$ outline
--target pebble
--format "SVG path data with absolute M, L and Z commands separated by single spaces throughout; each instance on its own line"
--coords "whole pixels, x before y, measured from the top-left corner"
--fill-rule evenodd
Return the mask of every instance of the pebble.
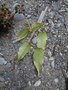
M 54 61 L 51 62 L 51 67 L 54 68 Z
M 5 83 L 4 82 L 0 82 L 0 88 L 5 87 Z
M 18 14 L 20 13 L 16 13 L 14 16 L 14 20 L 17 21 L 22 21 L 24 19 L 24 15 L 22 13 Z
M 56 13 L 52 11 L 52 12 L 49 13 L 49 17 L 52 18 L 53 18 L 55 14 Z
M 34 86 L 36 87 L 40 86 L 41 82 L 41 80 L 39 80 L 35 82 Z
M 0 81 L 2 82 L 6 80 L 4 78 L 0 76 Z
M 64 3 L 68 5 L 68 0 L 64 0 Z
M 28 85 L 31 86 L 31 82 L 29 80 Z
M 68 48 L 68 45 L 65 47 Z
M 64 56 L 63 55 L 60 51 L 60 56 Z
M 59 80 L 58 78 L 55 78 L 54 81 L 56 84 L 60 81 Z
M 54 57 L 50 57 L 49 60 L 50 61 L 54 61 Z
M 0 57 L 0 65 L 4 65 L 8 63 L 7 62 L 3 57 Z
M 37 37 L 35 37 L 32 39 L 32 43 L 35 44 L 36 44 L 37 40 Z
M 1 64 L 0 66 L 0 73 L 6 70 L 4 68 Z
M 27 15 L 27 18 L 31 18 L 31 15 Z
M 51 51 L 49 49 L 48 54 L 48 56 L 51 57 L 52 55 Z
M 10 68 L 12 66 L 11 63 L 7 63 L 6 66 L 8 68 Z
M 1 56 L 4 56 L 2 55 L 4 54 L 0 53 Z
M 65 24 L 68 25 L 68 18 L 65 18 Z

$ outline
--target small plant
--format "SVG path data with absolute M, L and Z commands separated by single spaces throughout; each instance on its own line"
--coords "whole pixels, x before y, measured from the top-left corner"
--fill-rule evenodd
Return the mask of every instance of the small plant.
M 31 41 L 33 37 L 37 30 L 43 27 L 43 23 L 42 23 L 34 22 L 36 23 L 32 23 L 32 25 L 30 25 L 22 30 L 18 33 L 18 36 L 16 41 L 19 41 L 23 39 L 28 36 L 29 33 L 30 37 L 29 40 L 28 40 L 21 45 L 17 53 L 18 57 L 18 58 L 16 62 L 17 63 L 24 58 L 25 55 L 29 52 L 31 45 Z M 37 40 L 37 44 L 33 54 L 33 59 L 34 65 L 39 75 L 43 62 L 44 62 L 44 51 L 46 44 L 47 37 L 46 32 L 38 32 Z

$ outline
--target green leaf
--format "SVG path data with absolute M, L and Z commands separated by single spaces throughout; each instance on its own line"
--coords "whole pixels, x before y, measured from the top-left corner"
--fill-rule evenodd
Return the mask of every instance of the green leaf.
M 22 44 L 19 49 L 18 54 L 18 61 L 17 62 L 21 60 L 23 57 L 24 59 L 24 57 L 28 52 L 30 48 L 30 43 L 28 42 L 26 42 Z
M 41 32 L 38 34 L 37 43 L 37 47 L 40 48 L 45 49 L 46 42 L 47 40 L 47 36 L 45 32 Z
M 34 51 L 33 57 L 33 61 L 38 73 L 38 75 L 40 71 L 44 60 L 44 53 L 43 49 L 39 48 L 36 48 Z
M 18 41 L 24 38 L 28 35 L 29 31 L 29 30 L 28 26 L 27 28 L 22 29 L 18 34 L 17 40 L 15 41 Z
M 31 25 L 31 29 L 34 30 L 40 29 L 43 25 L 43 23 L 38 23 L 37 21 L 36 23 L 34 23 Z

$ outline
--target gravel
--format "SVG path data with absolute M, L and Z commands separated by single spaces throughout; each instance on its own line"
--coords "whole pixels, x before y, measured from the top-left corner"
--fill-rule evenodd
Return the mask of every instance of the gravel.
M 44 21 L 45 27 L 45 28 L 48 27 L 47 29 L 41 30 L 43 31 L 45 30 L 47 34 L 48 37 L 47 42 L 46 48 L 44 54 L 44 63 L 42 67 L 42 69 L 39 76 L 37 76 L 37 75 L 32 59 L 33 61 L 32 53 L 35 47 L 36 41 L 36 34 L 32 40 L 32 48 L 30 52 L 25 56 L 23 60 L 22 59 L 18 65 L 15 65 L 15 60 L 17 60 L 16 57 L 16 53 L 21 43 L 22 43 L 26 40 L 25 39 L 22 41 L 18 43 L 13 43 L 13 40 L 15 40 L 17 36 L 17 33 L 23 28 L 27 26 L 26 23 L 23 22 L 24 17 L 25 17 L 22 13 L 20 14 L 17 13 L 14 17 L 14 24 L 13 28 L 9 31 L 10 32 L 1 36 L 0 37 L 0 53 L 2 53 L 2 55 L 0 55 L 0 76 L 1 80 L 0 85 L 0 90 L 61 90 L 65 90 L 65 79 L 63 76 L 62 72 L 60 68 L 61 65 L 63 69 L 64 67 L 65 69 L 64 64 L 65 66 L 68 59 L 68 20 L 68 16 L 67 7 L 68 9 L 67 2 L 68 0 L 58 0 L 56 3 L 54 0 L 51 2 L 48 1 L 50 0 L 9 0 L 7 4 L 7 6 L 11 8 L 12 10 L 15 3 L 23 3 L 25 7 L 25 14 L 30 22 L 30 23 L 35 22 L 37 21 L 40 15 L 42 10 L 44 10 L 47 5 L 48 7 L 48 11 L 47 11 L 43 21 Z M 5 85 L 6 83 L 6 87 Z M 1 1 L 2 3 L 2 0 Z M 4 88 L 5 86 L 5 89 Z

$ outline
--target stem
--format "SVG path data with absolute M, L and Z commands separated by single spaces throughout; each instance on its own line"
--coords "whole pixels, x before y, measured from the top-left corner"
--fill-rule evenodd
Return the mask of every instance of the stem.
M 45 15 L 48 8 L 48 6 L 47 6 L 44 11 L 42 11 L 39 18 L 37 22 L 41 22 L 40 23 L 42 22 Z M 34 31 L 33 31 L 29 40 L 28 41 L 28 42 L 32 42 L 31 41 L 34 35 L 36 30 Z M 31 31 L 31 26 L 30 29 Z
M 31 32 L 31 27 L 29 22 L 27 18 L 25 16 L 25 21 L 28 25 L 30 29 Z
M 35 33 L 35 31 L 33 31 L 30 38 L 29 38 L 28 42 L 32 42 L 31 41 Z

